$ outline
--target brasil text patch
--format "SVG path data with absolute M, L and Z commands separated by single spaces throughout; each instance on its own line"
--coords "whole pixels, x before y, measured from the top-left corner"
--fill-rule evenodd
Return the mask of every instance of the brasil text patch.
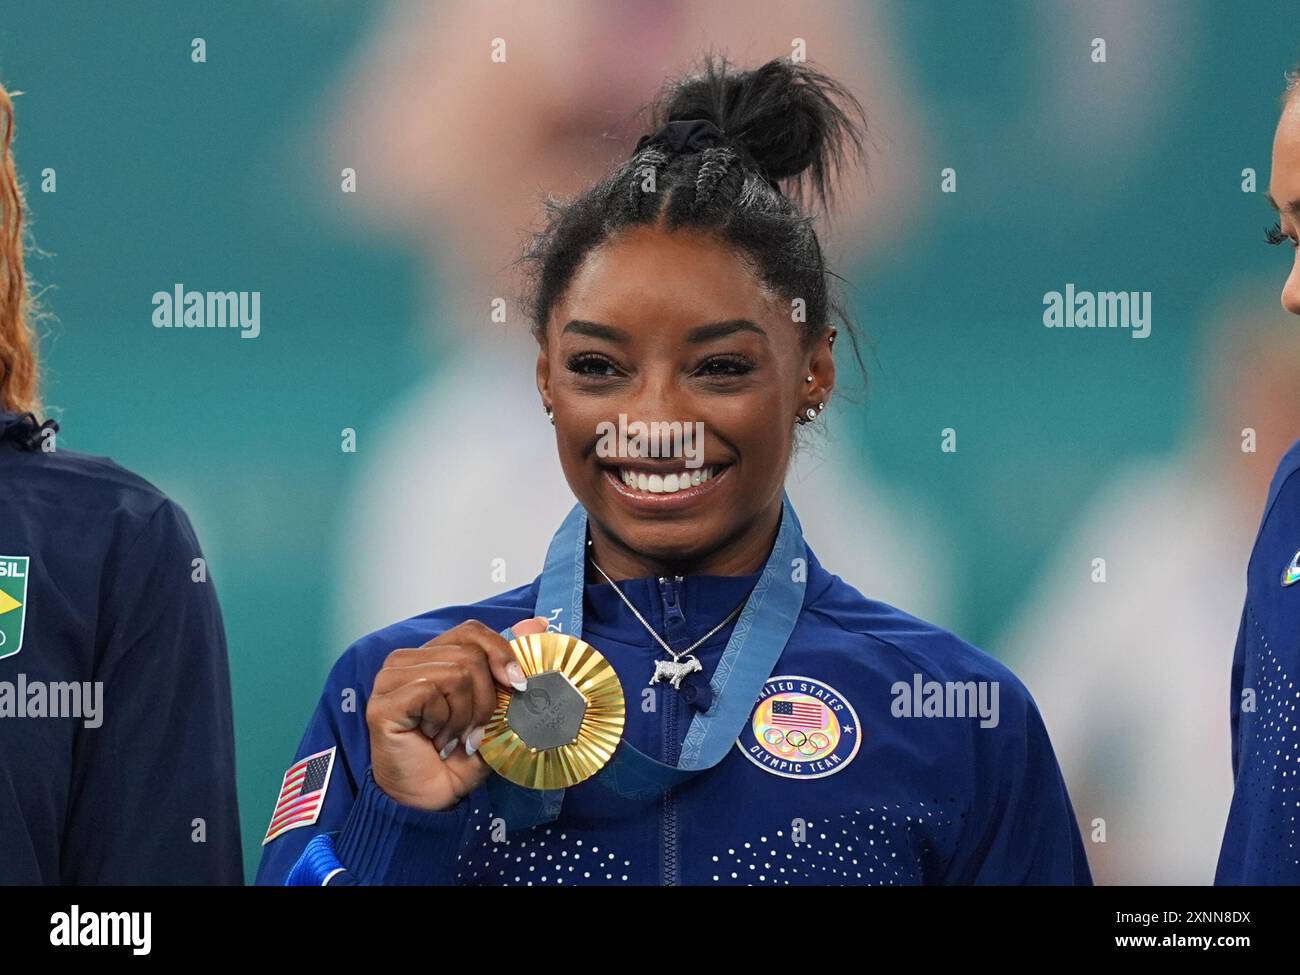
M 22 646 L 27 606 L 28 580 L 30 556 L 0 556 L 0 659 L 17 654 Z

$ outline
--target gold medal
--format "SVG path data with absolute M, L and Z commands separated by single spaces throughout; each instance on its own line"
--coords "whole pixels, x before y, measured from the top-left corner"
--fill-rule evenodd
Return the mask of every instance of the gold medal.
M 517 637 L 509 643 L 527 679 L 527 691 L 520 692 L 497 687 L 498 703 L 478 751 L 488 766 L 516 785 L 539 790 L 564 788 L 578 784 L 596 773 L 610 760 L 621 738 L 625 717 L 624 693 L 616 671 L 606 658 L 591 645 L 576 637 L 553 632 Z

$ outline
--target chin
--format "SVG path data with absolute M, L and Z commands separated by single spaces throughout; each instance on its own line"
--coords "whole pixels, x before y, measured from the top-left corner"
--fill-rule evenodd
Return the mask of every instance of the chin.
M 631 526 L 629 531 L 623 532 L 618 524 L 610 527 L 626 545 L 645 558 L 661 564 L 688 563 L 696 561 L 715 547 L 720 536 L 715 526 L 686 524 L 660 528 L 655 526 L 647 526 L 642 523 Z

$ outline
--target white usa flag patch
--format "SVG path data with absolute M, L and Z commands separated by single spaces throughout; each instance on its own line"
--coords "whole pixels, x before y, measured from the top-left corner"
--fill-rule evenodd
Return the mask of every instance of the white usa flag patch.
M 294 763 L 285 773 L 276 806 L 262 844 L 266 844 L 288 830 L 313 824 L 317 821 L 328 787 L 337 750 L 337 746 L 305 757 Z

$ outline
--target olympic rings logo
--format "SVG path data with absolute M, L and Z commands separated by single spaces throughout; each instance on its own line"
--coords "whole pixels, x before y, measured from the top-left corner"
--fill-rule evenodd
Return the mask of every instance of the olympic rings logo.
M 770 727 L 763 732 L 763 741 L 779 754 L 790 755 L 796 752 L 803 757 L 812 757 L 826 750 L 832 744 L 829 736 L 819 730 L 808 734 L 798 729 L 793 729 L 786 731 L 776 727 Z

